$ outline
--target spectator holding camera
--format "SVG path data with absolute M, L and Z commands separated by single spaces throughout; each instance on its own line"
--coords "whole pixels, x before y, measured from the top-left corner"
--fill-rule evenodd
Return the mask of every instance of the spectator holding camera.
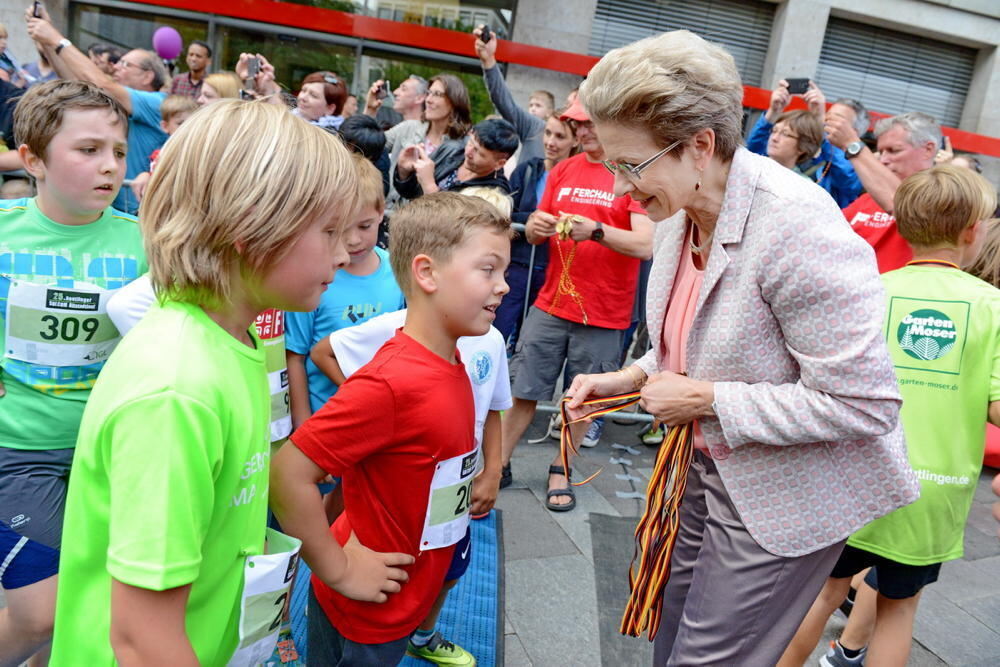
M 758 120 L 747 140 L 747 148 L 756 153 L 770 156 L 786 166 L 791 150 L 782 151 L 782 146 L 790 146 L 793 140 L 800 149 L 812 147 L 808 141 L 799 142 L 797 138 L 814 134 L 811 130 L 804 131 L 787 127 L 788 119 L 784 111 L 790 102 L 793 94 L 789 89 L 789 81 L 783 78 L 772 92 L 769 108 Z M 823 137 L 817 149 L 813 149 L 806 159 L 795 163 L 799 172 L 808 177 L 829 193 L 841 208 L 846 207 L 861 194 L 862 186 L 850 162 L 846 158 L 842 148 Z M 846 119 L 860 136 L 866 131 L 869 123 L 867 110 L 859 102 L 845 98 L 837 100 L 827 112 L 825 97 L 815 82 L 810 80 L 802 97 L 809 107 L 809 111 L 822 125 L 828 115 L 835 114 Z M 779 158 L 771 154 L 771 139 L 776 141 Z M 800 114 L 796 124 L 801 129 L 807 122 Z M 776 128 L 781 123 L 785 123 L 781 129 Z
M 441 148 L 436 154 L 436 161 L 430 158 L 423 146 L 417 144 L 409 146 L 401 152 L 393 177 L 393 183 L 396 190 L 403 198 L 412 199 L 441 190 L 459 191 L 469 187 L 484 187 L 497 188 L 505 194 L 510 194 L 510 185 L 503 172 L 503 166 L 518 147 L 518 140 L 514 127 L 503 119 L 488 119 L 475 124 L 463 148 L 457 142 Z

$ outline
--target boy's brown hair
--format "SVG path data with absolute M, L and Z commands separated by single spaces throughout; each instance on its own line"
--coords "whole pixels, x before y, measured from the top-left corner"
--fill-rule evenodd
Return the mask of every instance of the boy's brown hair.
M 512 237 L 511 222 L 495 206 L 477 197 L 464 196 L 454 192 L 441 191 L 423 196 L 396 210 L 392 218 L 390 237 L 390 263 L 397 282 L 406 297 L 412 293 L 411 266 L 414 257 L 423 254 L 443 263 L 448 262 L 454 249 L 461 245 L 471 231 L 482 229 L 501 234 L 508 238 Z
M 71 80 L 55 80 L 32 86 L 21 98 L 14 111 L 14 136 L 17 145 L 26 145 L 33 154 L 45 161 L 47 147 L 61 128 L 64 113 L 69 110 L 109 109 L 116 117 L 126 135 L 128 130 L 128 114 L 123 106 L 113 97 L 94 85 L 86 82 Z
M 195 100 L 189 96 L 185 95 L 169 95 L 162 102 L 160 108 L 160 112 L 162 120 L 167 123 L 175 116 L 182 113 L 192 113 L 198 110 L 199 106 Z
M 362 154 L 352 151 L 351 157 L 357 172 L 359 192 L 359 209 L 373 208 L 379 212 L 385 212 L 385 200 L 382 173 L 366 158 Z
M 905 179 L 897 189 L 894 200 L 894 212 L 899 233 L 912 246 L 927 248 L 957 245 L 961 232 L 977 222 L 991 218 L 997 204 L 997 195 L 991 184 L 983 177 L 968 169 L 951 165 L 940 165 L 916 173 Z

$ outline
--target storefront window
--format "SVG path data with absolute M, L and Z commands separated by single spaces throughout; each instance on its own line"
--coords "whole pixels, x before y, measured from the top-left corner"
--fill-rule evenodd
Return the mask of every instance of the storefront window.
M 477 2 L 467 2 L 460 0 L 441 0 L 437 2 L 421 0 L 287 0 L 293 3 L 376 17 L 383 19 L 466 32 L 470 31 L 479 24 L 488 24 L 502 38 L 509 38 L 515 0 L 481 0 Z
M 261 53 L 274 67 L 277 82 L 292 91 L 297 91 L 301 80 L 310 73 L 321 70 L 331 71 L 344 78 L 349 91 L 354 91 L 353 81 L 355 64 L 354 49 L 346 46 L 284 34 L 250 31 L 227 26 L 220 26 L 218 31 L 221 36 L 221 59 L 218 63 L 231 69 L 238 60 L 240 53 Z
M 185 45 L 194 40 L 207 40 L 207 22 L 194 21 L 167 16 L 157 15 L 86 4 L 74 4 L 73 9 L 73 41 L 84 49 L 95 43 L 100 42 L 117 46 L 124 49 L 142 48 L 152 50 L 152 40 L 154 31 L 161 26 L 169 26 L 178 30 Z M 186 70 L 183 53 L 178 59 L 182 70 Z

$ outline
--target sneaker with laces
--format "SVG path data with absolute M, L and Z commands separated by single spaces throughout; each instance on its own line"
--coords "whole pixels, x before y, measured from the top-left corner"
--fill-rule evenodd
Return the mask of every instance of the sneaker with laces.
M 603 428 L 603 419 L 600 418 L 591 423 L 584 437 L 580 443 L 580 446 L 590 448 L 595 447 L 598 443 L 602 434 Z
M 845 654 L 843 648 L 837 640 L 831 641 L 830 648 L 826 654 L 820 658 L 819 663 L 822 667 L 856 667 L 864 664 L 867 647 L 861 649 L 859 654 L 854 658 L 848 658 Z
M 435 632 L 426 645 L 418 646 L 411 641 L 408 643 L 407 652 L 411 656 L 423 659 L 438 665 L 470 667 L 475 667 L 477 661 L 470 653 L 461 647 L 443 638 L 439 632 Z
M 553 414 L 550 418 L 546 433 L 539 438 L 526 440 L 530 444 L 539 444 L 545 442 L 549 439 L 560 440 L 562 424 L 561 416 L 558 412 Z

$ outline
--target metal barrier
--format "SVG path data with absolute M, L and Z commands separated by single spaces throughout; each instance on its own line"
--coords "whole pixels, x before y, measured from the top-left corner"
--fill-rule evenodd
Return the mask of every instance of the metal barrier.
M 528 279 L 526 280 L 524 304 L 522 314 L 522 320 L 527 317 L 528 310 L 530 306 L 530 294 L 535 257 L 536 250 L 536 246 L 532 243 L 528 269 Z M 644 412 L 620 412 L 615 414 L 614 418 L 617 420 L 625 420 L 640 423 L 651 423 L 653 419 L 652 415 Z M 536 410 L 546 413 L 559 413 L 559 407 L 557 403 L 543 402 L 539 402 L 536 407 Z M 518 233 L 525 234 L 525 225 L 522 223 L 512 223 L 511 227 Z

